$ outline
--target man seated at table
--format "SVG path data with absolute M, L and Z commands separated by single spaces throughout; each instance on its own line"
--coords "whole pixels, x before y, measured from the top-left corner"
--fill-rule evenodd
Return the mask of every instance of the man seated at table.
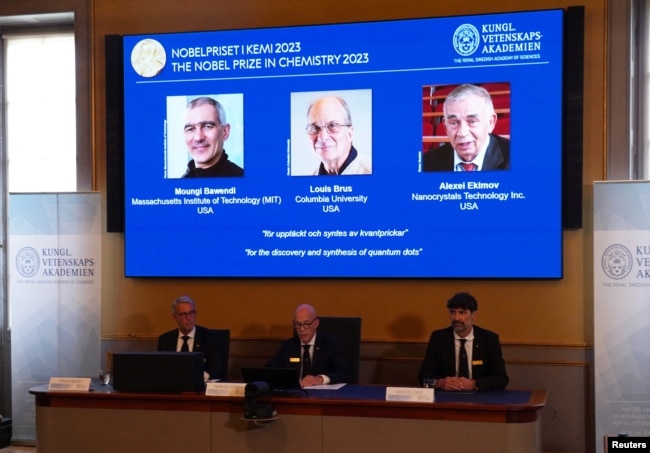
M 341 346 L 338 340 L 318 330 L 319 322 L 315 309 L 311 305 L 303 304 L 296 308 L 293 321 L 293 326 L 297 335 L 282 342 L 281 346 L 277 353 L 266 365 L 270 367 L 293 367 L 299 372 L 301 386 L 306 387 L 315 385 L 345 383 L 350 381 L 349 365 L 343 355 Z
M 203 352 L 205 357 L 204 376 L 205 380 L 226 378 L 227 371 L 223 366 L 219 351 L 224 350 L 219 344 L 220 338 L 214 331 L 196 324 L 196 317 L 197 313 L 196 304 L 189 296 L 182 296 L 175 299 L 172 304 L 172 317 L 179 327 L 158 336 L 157 351 L 198 352 Z
M 419 373 L 419 379 L 421 383 L 427 378 L 435 378 L 434 388 L 450 391 L 484 391 L 502 389 L 509 383 L 498 334 L 473 324 L 479 307 L 476 300 L 470 293 L 457 293 L 447 303 L 451 324 L 448 328 L 432 331 Z

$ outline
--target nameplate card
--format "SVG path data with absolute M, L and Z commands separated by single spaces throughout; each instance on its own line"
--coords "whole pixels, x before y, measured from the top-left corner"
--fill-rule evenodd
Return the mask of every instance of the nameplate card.
M 386 401 L 397 401 L 412 402 L 431 403 L 435 401 L 435 394 L 433 388 L 417 388 L 395 387 L 386 387 Z
M 221 396 L 240 397 L 244 397 L 244 392 L 246 383 L 238 383 L 208 382 L 206 386 L 205 396 Z
M 91 378 L 65 377 L 51 377 L 49 381 L 48 390 L 51 391 L 64 391 L 87 392 L 90 390 L 91 382 Z

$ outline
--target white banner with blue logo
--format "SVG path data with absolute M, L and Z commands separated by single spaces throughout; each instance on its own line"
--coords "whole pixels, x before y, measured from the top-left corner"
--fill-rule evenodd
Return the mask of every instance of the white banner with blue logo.
M 69 193 L 65 194 L 11 194 L 9 201 L 8 258 L 7 268 L 9 275 L 8 298 L 11 336 L 13 440 L 35 440 L 35 412 L 34 397 L 28 393 L 31 387 L 47 383 L 52 376 L 96 376 L 100 367 L 101 303 L 101 212 L 100 195 L 96 193 Z
M 650 181 L 627 181 L 623 182 L 598 182 L 594 184 L 594 300 L 596 445 L 598 453 L 603 451 L 603 436 L 625 432 L 632 436 L 650 436 L 650 212 Z

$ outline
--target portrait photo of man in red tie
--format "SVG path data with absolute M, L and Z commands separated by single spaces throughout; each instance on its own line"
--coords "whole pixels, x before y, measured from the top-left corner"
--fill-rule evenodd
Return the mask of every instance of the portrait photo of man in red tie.
M 443 101 L 445 88 L 431 87 L 431 94 L 424 96 L 423 111 L 423 141 L 422 172 L 444 171 L 475 171 L 508 170 L 510 166 L 509 112 L 510 93 L 508 84 L 484 84 L 484 86 L 464 84 L 452 89 Z M 485 87 L 492 89 L 499 104 L 496 110 L 491 93 Z

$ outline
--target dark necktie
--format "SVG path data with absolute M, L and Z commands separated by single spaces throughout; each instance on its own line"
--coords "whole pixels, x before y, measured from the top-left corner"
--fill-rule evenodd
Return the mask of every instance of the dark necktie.
M 308 375 L 312 374 L 312 365 L 310 355 L 310 345 L 303 345 L 302 369 L 302 376 L 303 378 Z
M 183 343 L 180 352 L 189 352 L 189 350 L 188 341 L 190 337 L 186 335 L 185 335 L 181 337 L 183 341 Z
M 461 165 L 463 167 L 464 171 L 475 171 L 477 167 L 477 165 L 473 163 L 466 163 L 462 162 Z
M 459 365 L 459 377 L 469 378 L 468 358 L 465 347 L 466 339 L 460 339 Z

